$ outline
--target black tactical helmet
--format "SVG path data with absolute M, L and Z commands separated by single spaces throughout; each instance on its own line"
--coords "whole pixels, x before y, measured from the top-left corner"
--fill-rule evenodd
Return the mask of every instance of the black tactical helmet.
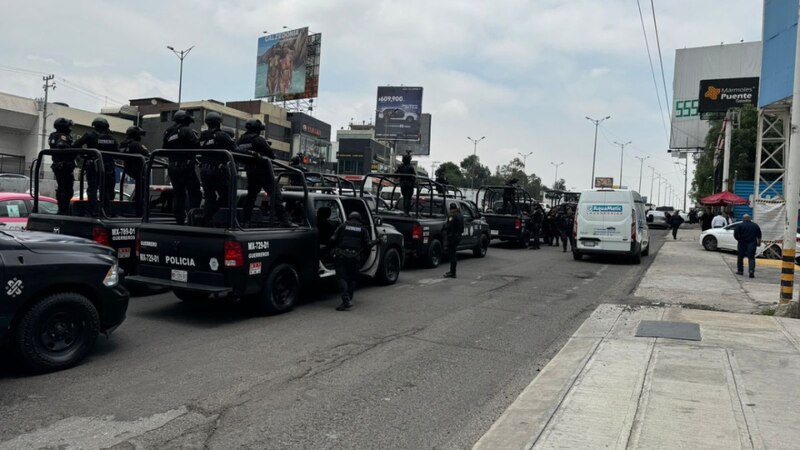
M 406 153 L 402 158 L 402 162 L 405 164 L 409 164 L 411 161 L 411 155 L 408 153 Z
M 297 155 L 296 155 L 292 157 L 290 162 L 291 162 L 292 165 L 299 165 L 301 162 L 300 157 Z
M 194 121 L 193 117 L 184 110 L 179 110 L 175 112 L 173 117 L 173 121 L 178 124 L 186 124 L 193 123 Z
M 126 135 L 134 138 L 143 136 L 147 133 L 143 129 L 137 126 L 132 126 L 126 129 Z
M 356 220 L 360 222 L 362 221 L 362 217 L 360 213 L 356 211 L 354 211 L 348 214 L 348 220 Z
M 245 127 L 247 131 L 254 132 L 258 133 L 264 130 L 265 128 L 264 124 L 259 120 L 257 119 L 250 119 L 245 122 Z
M 109 129 L 110 126 L 108 122 L 105 118 L 101 117 L 96 117 L 92 122 L 92 127 L 96 129 L 104 130 Z
M 222 115 L 217 112 L 210 112 L 206 114 L 205 123 L 210 126 L 220 126 L 222 122 Z
M 73 121 L 62 117 L 58 118 L 54 121 L 54 128 L 58 131 L 69 131 L 73 125 Z

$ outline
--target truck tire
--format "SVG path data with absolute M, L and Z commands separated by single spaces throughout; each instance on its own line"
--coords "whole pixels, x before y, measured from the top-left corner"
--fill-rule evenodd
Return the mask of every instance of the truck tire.
M 397 283 L 401 269 L 401 256 L 397 249 L 393 248 L 388 248 L 385 253 L 379 267 L 377 275 L 377 281 L 382 285 L 391 285 Z
M 291 310 L 294 306 L 298 296 L 300 288 L 299 278 L 296 269 L 290 264 L 282 263 L 275 266 L 270 272 L 267 278 L 263 291 L 252 298 L 254 306 L 259 314 L 272 315 L 282 314 Z
M 648 245 L 642 252 L 641 255 L 645 257 L 649 256 L 650 246 L 649 242 Z
M 25 364 L 34 371 L 47 372 L 69 368 L 79 363 L 92 349 L 99 332 L 100 324 L 98 311 L 87 297 L 73 292 L 66 292 L 51 295 L 33 304 L 23 315 L 15 331 L 15 346 Z
M 479 239 L 478 246 L 473 250 L 473 254 L 475 257 L 482 258 L 486 256 L 488 249 L 490 241 L 489 237 L 484 233 L 482 233 Z
M 191 304 L 195 304 L 202 303 L 210 299 L 210 295 L 200 292 L 191 291 L 178 289 L 173 289 L 173 292 L 176 297 L 183 302 Z
M 434 268 L 438 267 L 441 261 L 443 251 L 443 247 L 441 241 L 437 239 L 432 239 L 429 246 L 428 251 L 423 261 L 425 266 L 429 268 Z
M 518 248 L 525 248 L 528 246 L 530 239 L 530 232 L 528 231 L 523 232 L 521 239 L 516 243 L 516 244 Z

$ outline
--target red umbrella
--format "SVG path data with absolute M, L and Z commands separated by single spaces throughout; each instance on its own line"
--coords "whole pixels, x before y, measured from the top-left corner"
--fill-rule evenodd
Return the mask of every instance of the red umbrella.
M 707 206 L 721 206 L 744 205 L 748 204 L 749 201 L 739 196 L 727 191 L 725 191 L 700 199 L 700 204 Z

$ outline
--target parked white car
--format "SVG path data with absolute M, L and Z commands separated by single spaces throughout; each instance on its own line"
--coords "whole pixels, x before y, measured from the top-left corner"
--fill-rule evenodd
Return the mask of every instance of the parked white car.
M 726 251 L 737 251 L 737 242 L 734 237 L 735 228 L 742 222 L 736 222 L 725 227 L 709 229 L 701 233 L 699 241 L 703 248 L 709 251 L 723 250 Z M 758 247 L 756 254 L 759 255 L 764 251 L 764 245 Z M 800 232 L 797 236 L 798 243 L 800 241 Z
M 651 210 L 646 212 L 646 216 L 647 226 L 650 228 L 669 228 L 669 224 L 667 223 L 666 212 L 662 211 Z

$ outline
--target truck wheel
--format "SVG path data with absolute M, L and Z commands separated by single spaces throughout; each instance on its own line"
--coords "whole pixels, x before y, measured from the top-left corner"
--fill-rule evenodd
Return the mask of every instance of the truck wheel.
M 289 264 L 283 263 L 274 267 L 269 274 L 263 291 L 254 298 L 255 306 L 259 314 L 274 315 L 281 314 L 290 311 L 293 307 L 297 299 L 300 287 L 298 274 L 293 266 Z
M 520 248 L 525 248 L 527 247 L 530 240 L 530 232 L 526 231 L 522 234 L 522 235 L 521 239 L 517 242 L 517 247 Z
M 488 236 L 485 234 L 481 234 L 478 245 L 473 251 L 473 255 L 476 257 L 481 258 L 485 257 L 487 253 L 490 241 Z
M 437 239 L 433 239 L 430 244 L 427 255 L 424 261 L 425 265 L 429 268 L 434 268 L 438 267 L 441 261 L 443 250 L 442 243 Z
M 174 289 L 173 292 L 177 298 L 183 302 L 188 303 L 201 303 L 210 299 L 209 295 L 201 292 L 190 291 L 177 289 Z
M 99 316 L 95 307 L 85 296 L 70 292 L 51 295 L 32 305 L 24 314 L 15 331 L 15 345 L 24 363 L 33 370 L 40 372 L 60 370 L 76 365 L 90 352 L 96 340 L 100 326 Z
M 642 251 L 641 255 L 645 257 L 650 255 L 649 254 L 650 246 L 648 242 L 648 246 Z
M 379 267 L 377 277 L 378 282 L 383 285 L 391 285 L 397 282 L 401 269 L 401 260 L 400 253 L 394 248 L 389 248 L 384 255 L 383 259 Z

